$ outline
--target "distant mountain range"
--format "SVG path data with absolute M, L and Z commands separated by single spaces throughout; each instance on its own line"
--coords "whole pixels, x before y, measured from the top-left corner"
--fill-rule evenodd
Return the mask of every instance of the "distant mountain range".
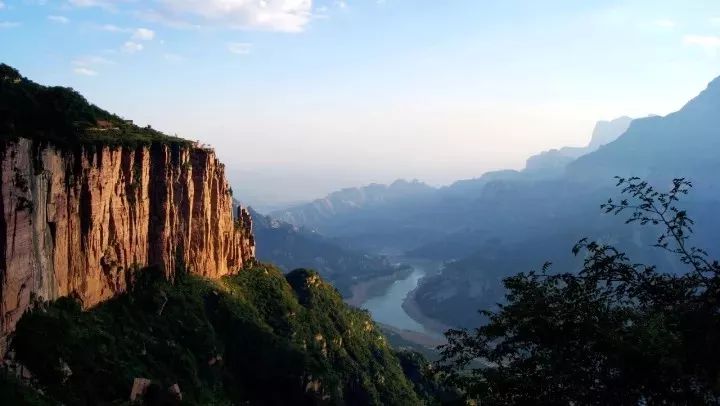
M 407 199 L 420 198 L 431 194 L 436 190 L 428 185 L 417 180 L 411 181 L 399 180 L 389 185 L 375 184 L 357 188 L 346 188 L 330 194 L 324 198 L 305 204 L 299 205 L 289 209 L 272 212 L 271 217 L 293 224 L 311 227 L 322 225 L 324 221 L 349 213 L 353 214 L 359 211 L 389 204 Z
M 363 187 L 343 189 L 311 202 L 272 212 L 270 216 L 294 225 L 306 227 L 317 231 L 321 234 L 334 237 L 355 248 L 366 251 L 398 254 L 408 252 L 416 256 L 418 248 L 427 256 L 442 258 L 454 258 L 468 253 L 470 249 L 465 246 L 476 247 L 475 238 L 464 238 L 461 242 L 446 240 L 447 236 L 459 233 L 468 237 L 477 233 L 484 233 L 483 228 L 474 228 L 469 220 L 477 216 L 478 211 L 473 208 L 474 200 L 502 190 L 492 188 L 507 181 L 526 182 L 562 177 L 566 165 L 582 154 L 594 151 L 600 146 L 619 137 L 633 119 L 622 117 L 614 120 L 597 122 L 588 146 L 547 151 L 530 158 L 527 167 L 522 171 L 508 170 L 489 172 L 478 178 L 458 181 L 447 187 L 435 188 L 416 180 L 412 181 L 399 180 L 390 185 L 371 184 Z M 439 250 L 443 252 L 439 255 L 428 255 L 427 251 Z M 456 215 L 469 213 L 470 218 Z
M 569 254 L 570 247 L 580 238 L 590 236 L 615 243 L 633 252 L 654 242 L 652 233 L 641 233 L 622 225 L 620 219 L 600 215 L 599 205 L 609 197 L 616 197 L 613 176 L 643 176 L 662 188 L 674 177 L 688 177 L 698 185 L 687 205 L 698 221 L 697 236 L 700 244 L 712 249 L 720 235 L 720 220 L 714 215 L 720 207 L 720 192 L 716 178 L 720 170 L 720 79 L 716 79 L 698 96 L 677 112 L 664 117 L 656 116 L 632 120 L 626 117 L 598 124 L 587 147 L 559 149 L 529 158 L 526 170 L 492 172 L 475 179 L 459 181 L 447 187 L 435 189 L 417 182 L 400 183 L 401 188 L 377 186 L 346 190 L 309 204 L 291 208 L 274 214 L 297 225 L 306 225 L 349 246 L 371 252 L 396 252 L 448 261 L 444 273 L 424 281 L 416 296 L 421 309 L 428 315 L 451 325 L 469 325 L 479 322 L 474 309 L 491 306 L 502 298 L 500 281 L 504 276 L 538 267 L 548 259 L 561 268 L 572 268 L 575 264 Z M 635 258 L 672 269 L 676 265 L 661 256 Z M 368 188 L 376 193 L 372 199 L 367 198 Z

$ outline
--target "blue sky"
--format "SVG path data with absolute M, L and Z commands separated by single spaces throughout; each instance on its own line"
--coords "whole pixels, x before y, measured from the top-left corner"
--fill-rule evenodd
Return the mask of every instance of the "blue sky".
M 143 124 L 212 144 L 231 170 L 234 187 L 259 202 L 306 199 L 343 186 L 415 177 L 439 185 L 499 168 L 521 168 L 528 155 L 549 148 L 587 143 L 594 121 L 625 115 L 665 114 L 678 108 L 720 73 L 720 0 L 651 1 L 647 0 L 379 0 L 0 0 L 0 58 L 37 82 L 75 87 L 94 103 Z

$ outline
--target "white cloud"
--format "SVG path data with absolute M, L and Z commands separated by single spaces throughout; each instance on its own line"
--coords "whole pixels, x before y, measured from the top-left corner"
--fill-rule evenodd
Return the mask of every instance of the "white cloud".
M 99 56 L 85 56 L 87 57 L 82 57 L 74 60 L 73 63 L 74 65 L 84 67 L 96 65 L 109 65 L 114 64 L 114 62 L 106 58 Z
M 70 4 L 77 7 L 95 7 L 112 8 L 113 6 L 112 1 L 108 0 L 69 0 Z
M 330 17 L 330 11 L 328 7 L 326 6 L 321 6 L 316 8 L 312 15 L 313 20 L 314 19 L 326 19 Z
M 250 53 L 252 49 L 252 44 L 248 43 L 228 43 L 227 46 L 228 51 L 235 54 L 242 55 L 246 55 Z
M 230 28 L 250 29 L 289 32 L 301 32 L 312 18 L 313 10 L 313 0 L 153 0 L 145 2 L 149 6 L 140 8 L 136 7 L 130 10 L 132 14 L 150 21 L 162 22 L 171 26 L 181 28 L 196 28 L 210 24 L 217 24 Z M 129 4 L 141 4 L 136 0 L 68 0 L 71 5 L 78 7 L 100 7 L 112 10 L 122 3 Z M 335 0 L 334 5 L 342 9 L 347 6 L 346 0 Z
M 86 56 L 79 58 L 75 59 L 72 63 L 75 67 L 73 70 L 76 74 L 86 76 L 97 76 L 98 73 L 95 66 L 101 66 L 114 64 L 114 62 L 110 60 L 100 56 Z
M 127 33 L 132 34 L 131 40 L 148 41 L 154 39 L 156 34 L 153 30 L 146 28 L 131 28 L 121 27 L 111 24 L 106 24 L 99 27 L 99 29 L 110 32 L 119 33 Z
M 128 30 L 119 27 L 111 24 L 106 24 L 100 27 L 103 30 L 110 32 L 128 32 Z
M 661 28 L 672 28 L 676 27 L 677 23 L 675 21 L 668 19 L 658 19 L 653 22 L 654 25 Z
M 218 23 L 235 28 L 267 30 L 273 31 L 294 32 L 302 31 L 311 19 L 312 5 L 312 0 L 157 0 L 163 5 L 158 13 L 167 18 L 180 19 L 184 18 L 199 19 L 212 23 Z
M 0 21 L 0 29 L 4 29 L 13 28 L 17 27 L 21 25 L 21 23 L 12 21 Z
M 76 74 L 84 76 L 97 76 L 98 74 L 97 72 L 89 68 L 83 67 L 77 67 L 73 70 Z
M 69 23 L 70 21 L 67 17 L 55 15 L 51 15 L 47 17 L 48 20 L 56 23 L 65 24 Z
M 715 48 L 720 48 L 720 37 L 716 36 L 687 35 L 684 38 L 684 43 L 687 45 L 696 45 L 704 47 Z
M 163 57 L 166 61 L 175 63 L 184 61 L 186 59 L 180 55 L 171 53 L 166 53 L 162 55 L 164 56 Z
M 688 46 L 697 46 L 703 48 L 707 52 L 711 54 L 717 54 L 718 50 L 720 50 L 720 36 L 714 36 L 692 35 L 686 35 L 683 39 L 684 44 Z
M 145 47 L 141 44 L 136 42 L 130 41 L 128 41 L 124 43 L 122 47 L 122 51 L 129 54 L 135 53 L 143 50 L 144 48 Z
M 155 32 L 152 30 L 145 28 L 137 28 L 133 33 L 132 38 L 133 40 L 148 41 L 152 40 L 155 36 Z

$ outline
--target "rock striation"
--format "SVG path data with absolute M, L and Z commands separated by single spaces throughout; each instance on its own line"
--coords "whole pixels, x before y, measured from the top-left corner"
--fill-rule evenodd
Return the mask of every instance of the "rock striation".
M 232 194 L 225 177 L 224 168 L 212 150 L 199 147 L 157 143 L 138 147 L 80 146 L 71 151 L 58 149 L 36 141 L 22 138 L 2 143 L 0 153 L 0 210 L 3 214 L 0 221 L 0 339 L 8 336 L 25 310 L 37 299 L 49 300 L 71 295 L 78 298 L 86 309 L 126 290 L 138 269 L 157 265 L 170 279 L 178 269 L 213 278 L 236 272 L 256 256 L 250 214 L 240 207 L 233 217 Z

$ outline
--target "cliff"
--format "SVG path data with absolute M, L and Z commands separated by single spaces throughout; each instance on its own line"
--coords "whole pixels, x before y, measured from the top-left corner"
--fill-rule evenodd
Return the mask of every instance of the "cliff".
M 87 308 L 124 292 L 140 267 L 158 266 L 170 279 L 181 266 L 192 273 L 214 278 L 233 273 L 255 257 L 250 215 L 241 208 L 235 221 L 232 215 L 232 197 L 224 173 L 224 168 L 212 151 L 188 145 L 154 142 L 148 145 L 126 146 L 79 145 L 72 149 L 55 147 L 45 142 L 18 138 L 2 141 L 0 155 L 0 212 L 0 289 L 0 337 L 5 338 L 35 298 L 49 300 L 65 296 L 74 296 Z

